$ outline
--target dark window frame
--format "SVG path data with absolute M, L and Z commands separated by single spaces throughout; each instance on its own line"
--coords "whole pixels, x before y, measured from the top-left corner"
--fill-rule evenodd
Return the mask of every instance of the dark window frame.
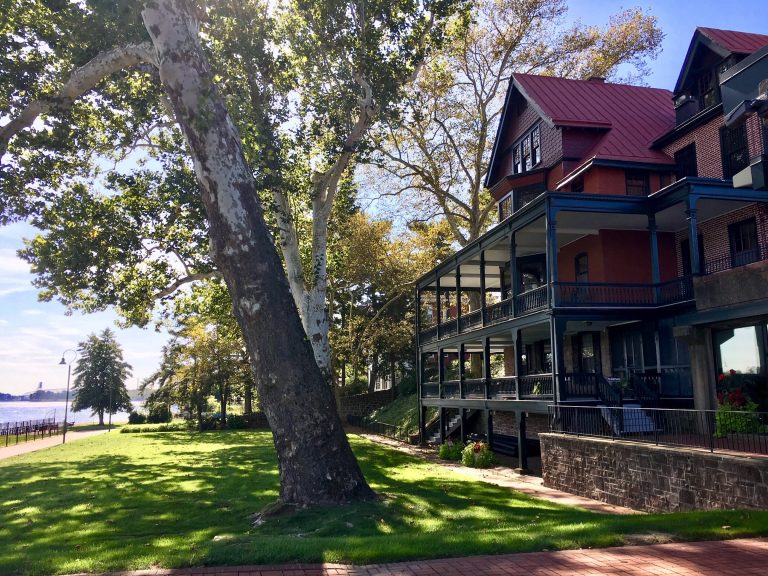
M 674 157 L 676 168 L 677 179 L 681 179 L 687 177 L 698 177 L 698 169 L 696 151 L 696 143 L 693 142 L 674 153 Z
M 758 261 L 760 257 L 759 237 L 757 227 L 756 217 L 752 217 L 730 224 L 728 228 L 729 248 L 732 268 Z
M 636 170 L 625 170 L 625 192 L 627 196 L 648 196 L 650 192 L 650 179 L 648 171 Z
M 722 127 L 720 130 L 720 137 L 721 155 L 723 178 L 728 179 L 732 178 L 738 172 L 749 166 L 749 159 L 750 157 L 748 140 L 745 122 L 728 127 Z
M 513 174 L 520 174 L 528 172 L 532 170 L 541 163 L 541 141 L 540 124 L 536 124 L 521 138 L 512 146 L 513 164 Z
M 580 283 L 585 283 L 589 282 L 589 254 L 586 252 L 581 252 L 574 257 L 575 282 Z

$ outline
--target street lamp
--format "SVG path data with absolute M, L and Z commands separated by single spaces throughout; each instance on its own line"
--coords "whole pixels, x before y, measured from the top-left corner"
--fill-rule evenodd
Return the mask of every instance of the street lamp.
M 70 382 L 71 372 L 71 364 L 77 357 L 77 351 L 73 349 L 68 349 L 63 352 L 59 365 L 68 365 L 68 370 L 66 394 L 65 413 L 63 428 L 63 437 L 62 444 L 64 444 L 66 440 L 69 399 Z M 64 357 L 69 354 L 71 354 L 70 360 L 67 362 Z

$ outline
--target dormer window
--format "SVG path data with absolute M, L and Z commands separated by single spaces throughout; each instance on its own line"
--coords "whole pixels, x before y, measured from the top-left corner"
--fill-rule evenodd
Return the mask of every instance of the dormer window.
M 530 131 L 519 141 L 513 147 L 513 163 L 514 173 L 517 174 L 530 171 L 541 162 L 540 128 L 537 126 Z
M 709 70 L 702 73 L 698 81 L 698 88 L 702 110 L 719 103 L 719 95 L 717 90 L 716 75 L 714 70 Z

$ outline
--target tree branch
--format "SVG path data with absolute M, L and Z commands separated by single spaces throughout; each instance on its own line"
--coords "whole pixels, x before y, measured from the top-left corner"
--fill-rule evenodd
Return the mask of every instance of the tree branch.
M 154 295 L 154 299 L 157 300 L 171 295 L 182 286 L 189 283 L 201 280 L 221 277 L 218 271 L 212 271 L 211 272 L 197 273 L 178 279 L 166 288 L 158 292 Z
M 157 61 L 153 47 L 149 41 L 138 44 L 129 44 L 101 53 L 82 66 L 74 70 L 67 81 L 56 95 L 32 102 L 7 124 L 0 128 L 0 158 L 5 153 L 11 138 L 23 130 L 30 127 L 38 117 L 54 108 L 61 110 L 69 109 L 76 99 L 93 88 L 104 78 L 120 70 L 145 62 L 157 66 Z

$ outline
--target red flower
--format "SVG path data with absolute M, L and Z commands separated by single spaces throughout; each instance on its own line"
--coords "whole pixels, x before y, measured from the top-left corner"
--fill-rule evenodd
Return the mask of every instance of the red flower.
M 736 374 L 737 373 L 735 369 L 730 369 L 729 372 L 731 376 L 732 374 L 732 376 Z
M 721 373 L 718 378 L 718 381 L 721 382 L 725 380 L 726 379 L 726 375 L 723 373 Z
M 473 451 L 477 453 L 481 451 L 482 449 L 482 443 L 478 442 L 476 442 L 473 447 Z

